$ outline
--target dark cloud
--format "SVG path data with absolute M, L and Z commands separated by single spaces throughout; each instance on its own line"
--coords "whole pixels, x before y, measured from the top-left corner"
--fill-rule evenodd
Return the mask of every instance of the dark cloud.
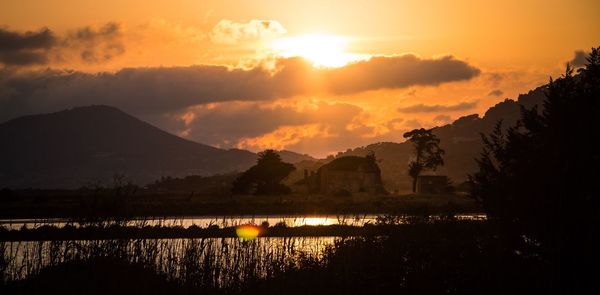
M 78 29 L 68 34 L 64 41 L 64 45 L 67 47 L 72 47 L 80 50 L 80 56 L 83 61 L 87 63 L 98 63 L 107 61 L 124 53 L 125 51 L 125 47 L 121 39 L 122 33 L 121 27 L 118 23 L 110 22 L 97 29 L 89 26 Z
M 55 45 L 56 39 L 53 34 L 49 29 L 45 28 L 37 32 L 28 31 L 24 33 L 8 31 L 8 30 L 0 28 L 0 51 L 13 51 L 24 50 L 47 49 Z
M 488 96 L 494 96 L 498 97 L 503 95 L 504 93 L 504 92 L 498 89 L 494 89 L 496 90 L 492 90 L 489 94 L 488 92 Z
M 344 94 L 376 89 L 391 88 L 402 88 L 417 85 L 437 85 L 448 82 L 468 80 L 477 76 L 480 74 L 480 70 L 464 61 L 458 60 L 451 56 L 447 56 L 437 59 L 423 59 L 415 55 L 407 54 L 407 55 L 387 57 L 374 57 L 369 60 L 355 63 L 341 68 L 332 69 L 328 74 L 329 85 L 329 89 L 334 93 Z
M 110 22 L 98 29 L 88 26 L 78 29 L 68 35 L 68 39 L 72 40 L 95 41 L 100 40 L 98 39 L 113 38 L 119 36 L 121 33 L 121 29 L 119 23 Z
M 70 107 L 95 104 L 113 105 L 133 113 L 166 113 L 199 104 L 222 101 L 241 100 L 260 100 L 273 98 L 275 94 L 269 73 L 259 70 L 233 70 L 219 66 L 194 66 L 192 67 L 154 68 L 123 69 L 114 73 L 102 73 L 94 74 L 78 72 L 50 71 L 31 73 L 12 73 L 5 70 L 0 76 L 0 120 L 11 116 L 32 113 L 54 111 Z
M 24 66 L 36 64 L 45 64 L 48 62 L 48 58 L 44 52 L 28 51 L 10 51 L 4 52 L 0 51 L 0 64 L 15 66 Z
M 48 50 L 54 46 L 55 46 L 57 39 L 49 29 L 45 28 L 36 32 L 28 31 L 23 33 L 0 28 L 0 63 L 7 65 L 19 65 L 42 64 L 46 63 L 48 59 L 46 55 Z
M 472 109 L 476 107 L 477 102 L 463 102 L 458 104 L 446 105 L 436 105 L 416 104 L 411 106 L 398 108 L 398 111 L 404 113 L 424 113 L 435 112 L 456 111 L 460 111 Z
M 354 117 L 362 112 L 361 108 L 354 105 L 342 103 L 320 103 L 309 108 L 300 109 L 292 105 L 284 106 L 265 107 L 258 103 L 229 102 L 216 104 L 209 107 L 195 107 L 178 114 L 174 117 L 181 118 L 179 126 L 172 126 L 171 132 L 180 134 L 184 130 L 189 130 L 185 134 L 187 138 L 200 142 L 222 147 L 235 147 L 240 138 L 256 137 L 273 131 L 282 126 L 296 126 L 316 123 L 326 125 L 333 133 L 338 133 L 344 130 Z M 164 116 L 152 122 L 165 127 L 165 121 L 170 119 Z M 193 114 L 192 119 L 186 123 L 182 121 L 186 114 Z
M 585 65 L 587 62 L 587 58 L 589 55 L 589 53 L 582 50 L 579 50 L 575 51 L 573 59 L 568 62 L 575 68 L 586 66 Z
M 450 82 L 471 77 L 480 71 L 465 63 L 449 58 L 430 60 L 419 59 L 415 57 L 400 56 L 396 57 L 377 58 L 337 69 L 315 69 L 306 61 L 299 58 L 283 59 L 278 61 L 275 73 L 258 67 L 249 70 L 206 65 L 185 67 L 155 68 L 126 68 L 113 73 L 101 73 L 95 74 L 52 70 L 40 72 L 19 73 L 6 70 L 0 73 L 0 120 L 24 114 L 53 111 L 76 106 L 95 104 L 112 105 L 133 113 L 165 113 L 177 111 L 192 106 L 215 102 L 236 101 L 256 101 L 310 94 L 317 94 L 322 91 L 335 93 L 351 93 L 382 88 L 399 88 L 425 84 L 436 85 L 443 82 Z M 438 72 L 448 70 L 448 75 Z M 374 79 L 380 75 L 383 79 Z M 363 68 L 364 73 L 358 71 Z
M 125 49 L 121 39 L 121 28 L 119 24 L 115 23 L 108 23 L 97 29 L 88 26 L 76 30 L 63 36 L 56 36 L 51 30 L 44 28 L 36 32 L 29 31 L 23 33 L 0 28 L 0 63 L 9 66 L 22 66 L 46 64 L 51 63 L 51 57 L 57 56 L 63 59 L 71 51 L 76 51 L 83 62 L 90 63 L 95 63 L 104 62 L 124 53 Z

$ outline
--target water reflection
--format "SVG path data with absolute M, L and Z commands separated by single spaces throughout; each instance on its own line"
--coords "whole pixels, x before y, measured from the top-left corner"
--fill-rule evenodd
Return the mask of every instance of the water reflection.
M 258 226 L 250 224 L 244 224 L 246 225 L 241 225 L 236 228 L 236 234 L 240 239 L 248 241 L 257 238 L 261 231 L 261 230 Z
M 126 221 L 124 225 L 133 226 L 178 226 L 187 228 L 193 225 L 203 228 L 211 226 L 226 227 L 233 227 L 246 224 L 253 224 L 258 225 L 266 223 L 270 225 L 284 224 L 289 227 L 295 227 L 307 225 L 313 226 L 320 225 L 335 225 L 339 224 L 357 226 L 362 226 L 368 223 L 372 224 L 376 222 L 378 215 L 368 214 L 360 215 L 318 215 L 314 216 L 308 215 L 283 215 L 231 216 L 191 216 L 136 219 Z M 7 219 L 5 220 L 0 220 L 0 226 L 10 229 L 19 229 L 25 226 L 29 229 L 47 225 L 62 227 L 69 225 L 78 227 L 82 224 L 64 219 L 45 219 L 41 220 L 31 219 Z M 485 220 L 486 214 L 460 214 L 455 217 L 460 220 Z M 406 215 L 401 221 L 410 217 Z

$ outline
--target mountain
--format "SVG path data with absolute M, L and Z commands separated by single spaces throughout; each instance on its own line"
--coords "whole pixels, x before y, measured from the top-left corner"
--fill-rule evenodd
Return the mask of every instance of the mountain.
M 109 182 L 114 174 L 123 174 L 137 183 L 144 184 L 164 176 L 180 176 L 192 174 L 207 175 L 243 170 L 255 163 L 256 154 L 243 150 L 224 150 L 190 141 L 168 133 L 112 107 L 106 106 L 89 106 L 76 108 L 49 114 L 27 116 L 11 120 L 0 125 L 0 187 L 23 188 L 72 188 L 98 182 L 105 184 Z
M 461 117 L 450 124 L 434 128 L 434 132 L 441 140 L 440 145 L 446 152 L 444 157 L 445 165 L 437 169 L 436 173 L 440 175 L 448 175 L 455 185 L 467 180 L 467 175 L 476 171 L 477 167 L 475 160 L 480 155 L 482 148 L 481 133 L 488 134 L 501 119 L 504 127 L 515 125 L 520 116 L 521 106 L 529 109 L 537 105 L 539 110 L 543 107 L 542 103 L 545 97 L 544 92 L 546 86 L 541 86 L 525 94 L 521 94 L 516 101 L 508 99 L 493 106 L 481 117 L 476 114 Z M 374 152 L 381 170 L 384 186 L 390 191 L 407 192 L 411 190 L 411 180 L 407 173 L 407 165 L 412 156 L 413 148 L 409 142 L 396 143 L 390 142 L 382 142 L 347 150 L 339 153 L 334 157 L 340 157 L 354 155 L 363 156 L 372 151 Z

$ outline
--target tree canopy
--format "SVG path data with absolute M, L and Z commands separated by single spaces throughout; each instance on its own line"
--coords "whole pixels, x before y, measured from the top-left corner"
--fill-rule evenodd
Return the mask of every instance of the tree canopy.
M 504 128 L 500 121 L 490 135 L 482 135 L 484 148 L 478 161 L 479 171 L 470 177 L 474 183 L 473 196 L 482 203 L 490 220 L 503 225 L 516 236 L 532 239 L 548 252 L 558 276 L 570 277 L 575 280 L 582 280 L 578 275 L 572 275 L 571 271 L 586 265 L 591 266 L 594 262 L 590 257 L 597 257 L 600 211 L 598 192 L 598 181 L 600 162 L 598 120 L 600 116 L 600 47 L 592 49 L 585 67 L 578 70 L 578 75 L 568 64 L 563 76 L 555 80 L 551 79 L 546 89 L 546 98 L 541 111 L 536 107 L 529 109 L 522 108 L 522 116 L 516 126 Z
M 258 154 L 257 164 L 253 166 L 242 174 L 234 181 L 232 191 L 234 193 L 244 194 L 251 193 L 258 195 L 265 194 L 285 194 L 290 192 L 290 188 L 280 182 L 287 177 L 295 168 L 293 164 L 282 162 L 280 155 L 273 150 L 269 149 Z
M 439 166 L 444 164 L 442 156 L 444 155 L 445 151 L 439 147 L 440 140 L 436 135 L 432 133 L 432 129 L 426 130 L 428 129 L 419 128 L 421 129 L 415 129 L 409 132 L 406 132 L 403 136 L 413 143 L 415 155 L 415 157 L 409 164 L 408 174 L 413 178 L 413 184 L 412 186 L 413 192 L 416 192 L 416 185 L 417 179 L 423 170 L 428 169 L 434 170 Z

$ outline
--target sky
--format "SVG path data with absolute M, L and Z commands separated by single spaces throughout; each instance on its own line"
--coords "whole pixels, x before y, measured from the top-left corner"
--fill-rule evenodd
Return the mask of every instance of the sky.
M 476 113 L 483 115 L 488 108 L 507 98 L 513 99 L 561 74 L 567 61 L 580 67 L 591 47 L 600 46 L 600 2 L 592 0 L 564 1 L 548 0 L 460 1 L 311 1 L 163 1 L 1 0 L 0 19 L 0 122 L 25 115 L 58 111 L 78 106 L 103 104 L 115 106 L 160 128 L 188 139 L 222 148 L 240 148 L 258 151 L 270 148 L 291 150 L 319 157 L 381 141 L 403 141 L 402 133 L 415 128 L 427 128 L 447 124 L 462 116 Z

